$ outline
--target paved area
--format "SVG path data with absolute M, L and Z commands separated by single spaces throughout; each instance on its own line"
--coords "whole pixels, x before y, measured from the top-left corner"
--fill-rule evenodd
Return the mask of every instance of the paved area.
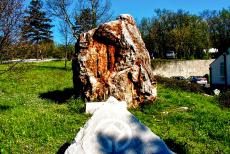
M 61 60 L 56 58 L 50 58 L 48 59 L 46 58 L 42 59 L 22 59 L 10 60 L 1 62 L 4 64 L 11 63 L 22 63 L 25 62 L 23 63 L 30 62 L 46 62 L 50 61 Z

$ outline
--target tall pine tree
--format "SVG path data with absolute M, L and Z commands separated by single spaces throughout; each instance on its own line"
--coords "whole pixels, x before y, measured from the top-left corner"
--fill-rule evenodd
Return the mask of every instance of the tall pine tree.
M 47 17 L 46 18 L 46 14 L 43 10 L 42 12 L 42 4 L 41 0 L 32 0 L 30 3 L 28 10 L 26 10 L 26 14 L 27 14 L 24 18 L 24 22 L 22 29 L 22 39 L 26 42 L 28 42 L 34 44 L 44 43 L 48 42 L 52 42 L 52 34 L 51 27 L 52 29 L 51 21 L 52 20 Z

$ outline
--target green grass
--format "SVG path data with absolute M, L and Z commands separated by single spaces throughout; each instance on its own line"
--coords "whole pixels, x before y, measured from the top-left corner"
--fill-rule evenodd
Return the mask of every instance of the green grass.
M 158 85 L 158 99 L 154 104 L 146 105 L 132 111 L 135 116 L 143 123 L 147 126 L 155 133 L 165 140 L 168 145 L 175 151 L 179 153 L 230 153 L 230 109 L 222 109 L 218 103 L 216 97 L 205 96 L 202 94 L 197 94 L 189 92 L 184 92 L 179 90 L 175 90 L 163 87 L 162 85 Z M 180 111 L 179 107 L 187 107 L 190 109 L 186 111 Z
M 74 99 L 72 95 L 72 74 L 70 64 L 68 66 L 67 70 L 63 70 L 64 62 L 47 62 L 43 63 L 38 63 L 20 64 L 11 71 L 0 76 L 0 153 L 56 153 L 61 146 L 65 143 L 73 140 L 80 127 L 82 127 L 90 116 L 83 114 L 84 109 L 84 105 L 82 101 Z M 171 148 L 179 153 L 230 153 L 230 109 L 223 108 L 217 103 L 217 99 L 213 97 L 209 97 L 199 94 L 166 88 L 158 84 L 158 100 L 153 104 L 144 105 L 137 109 L 131 111 L 138 119 L 152 130 L 156 134 L 166 141 Z M 185 112 L 179 111 L 178 107 L 187 107 L 190 109 Z M 0 65 L 0 70 L 4 69 L 7 65 Z
M 88 118 L 88 116 L 77 111 L 77 107 L 73 109 L 73 104 L 79 103 L 79 100 L 74 100 L 71 96 L 69 99 L 62 103 L 61 102 L 39 97 L 43 94 L 49 99 L 49 95 L 53 95 L 51 98 L 55 97 L 55 92 L 59 95 L 63 92 L 62 96 L 71 94 L 65 93 L 66 88 L 72 89 L 72 74 L 70 64 L 66 70 L 62 69 L 64 65 L 64 62 L 47 62 L 45 63 L 38 63 L 20 64 L 13 70 L 0 76 L 0 153 L 56 153 L 61 146 L 65 143 L 73 140 L 80 127 L 82 127 Z M 5 65 L 0 65 L 1 69 L 4 69 Z

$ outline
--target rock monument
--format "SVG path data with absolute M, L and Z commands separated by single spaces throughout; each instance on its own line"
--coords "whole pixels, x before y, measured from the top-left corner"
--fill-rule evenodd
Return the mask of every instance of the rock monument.
M 153 76 L 149 54 L 141 37 L 141 35 L 132 16 L 126 14 L 122 14 L 114 21 L 103 24 L 96 28 L 81 34 L 76 45 L 76 52 L 73 59 L 73 75 L 74 87 L 77 95 L 87 99 L 87 101 L 101 101 L 106 100 L 109 96 L 113 96 L 119 100 L 126 101 L 129 107 L 135 107 L 142 103 L 155 100 L 157 94 L 156 89 L 156 82 Z

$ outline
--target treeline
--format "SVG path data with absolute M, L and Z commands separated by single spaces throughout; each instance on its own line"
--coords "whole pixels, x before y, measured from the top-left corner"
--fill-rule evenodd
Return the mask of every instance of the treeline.
M 75 48 L 73 44 L 70 44 L 67 46 L 60 44 L 56 44 L 52 42 L 48 43 L 49 42 L 45 42 L 43 43 L 39 43 L 38 45 L 21 43 L 19 45 L 19 43 L 12 45 L 11 45 L 4 49 L 6 50 L 2 50 L 0 56 L 0 63 L 4 61 L 15 59 L 34 59 L 55 58 L 63 59 L 66 58 L 67 60 L 71 60 L 72 57 L 71 57 L 75 50 Z
M 2 0 L 0 4 L 0 62 L 13 59 L 24 59 L 35 58 L 39 59 L 48 58 L 60 58 L 71 59 L 71 56 L 74 51 L 74 47 L 69 37 L 71 35 L 62 28 L 66 28 L 63 25 L 60 29 L 63 39 L 63 44 L 55 44 L 53 40 L 52 32 L 51 28 L 55 25 L 52 25 L 52 21 L 48 15 L 45 9 L 41 0 L 32 0 L 27 8 L 24 7 L 24 0 Z
M 99 24 L 107 21 L 111 19 L 109 0 L 84 0 L 86 1 L 78 0 L 73 1 L 71 0 L 31 0 L 27 8 L 25 5 L 25 0 L 1 0 L 0 3 L 0 63 L 6 60 L 21 58 L 19 59 L 35 58 L 39 59 L 48 58 L 61 58 L 70 59 L 74 51 L 74 44 L 78 38 L 79 34 L 90 29 L 95 28 Z M 61 44 L 59 45 L 53 41 L 52 27 L 57 26 L 61 35 Z M 56 22 L 52 22 L 52 18 L 56 20 Z
M 226 9 L 223 9 L 219 11 L 212 11 L 208 10 L 204 11 L 199 15 L 193 15 L 188 12 L 181 10 L 175 12 L 167 10 L 161 10 L 159 9 L 155 10 L 155 15 L 151 18 L 143 18 L 139 24 L 139 28 L 147 48 L 151 55 L 157 58 L 164 58 L 167 51 L 175 51 L 177 58 L 184 59 L 192 59 L 196 58 L 200 59 L 207 58 L 210 56 L 208 52 L 204 52 L 204 49 L 215 48 L 219 50 L 217 56 L 223 52 L 227 51 L 230 46 L 230 8 Z
M 31 0 L 27 8 L 25 5 L 25 0 L 0 0 L 0 62 L 5 60 L 21 58 L 55 58 L 70 58 L 72 53 L 74 52 L 74 43 L 77 40 L 80 33 L 96 27 L 100 24 L 112 19 L 111 7 L 110 0 L 74 0 L 76 1 L 68 0 Z M 167 51 L 174 51 L 178 58 L 184 58 L 188 59 L 199 58 L 208 58 L 209 56 L 207 52 L 203 52 L 204 49 L 215 48 L 219 49 L 219 54 L 227 50 L 230 45 L 230 8 L 217 11 L 205 11 L 199 15 L 193 15 L 188 12 L 182 10 L 174 11 L 156 9 L 155 14 L 152 18 L 143 18 L 138 25 L 147 48 L 151 55 L 158 58 L 164 58 Z M 52 28 L 57 25 L 61 35 L 61 45 L 54 44 Z M 53 25 L 52 18 L 61 23 L 55 22 L 56 25 Z

